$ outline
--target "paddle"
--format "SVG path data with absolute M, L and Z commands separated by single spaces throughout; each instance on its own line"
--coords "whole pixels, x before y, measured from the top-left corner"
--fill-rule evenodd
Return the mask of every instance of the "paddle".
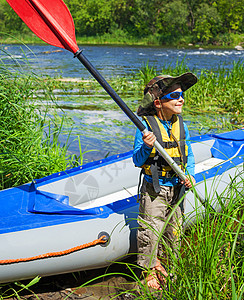
M 95 68 L 88 60 L 79 49 L 76 42 L 74 22 L 70 13 L 67 7 L 62 0 L 6 0 L 9 4 L 30 29 L 42 40 L 49 44 L 66 49 L 73 53 L 107 92 L 141 132 L 146 133 L 147 129 L 143 124 L 124 102 Z M 168 154 L 157 140 L 154 145 L 168 163 L 180 178 L 184 181 L 187 178 L 185 174 Z M 205 202 L 198 194 L 198 197 L 203 205 Z

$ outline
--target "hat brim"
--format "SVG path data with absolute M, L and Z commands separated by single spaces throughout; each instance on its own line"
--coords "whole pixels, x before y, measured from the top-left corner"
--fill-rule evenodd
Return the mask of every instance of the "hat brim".
M 175 84 L 180 84 L 183 92 L 190 88 L 191 87 L 198 81 L 197 76 L 190 72 L 188 72 L 176 77 L 170 77 L 162 79 L 163 82 L 165 86 L 165 91 L 169 88 L 173 86 Z

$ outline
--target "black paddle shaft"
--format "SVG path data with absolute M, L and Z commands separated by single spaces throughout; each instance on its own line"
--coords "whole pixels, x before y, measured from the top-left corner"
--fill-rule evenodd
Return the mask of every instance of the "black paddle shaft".
M 74 56 L 78 58 L 79 60 L 86 68 L 99 83 L 106 91 L 130 119 L 141 132 L 145 130 L 146 128 L 143 124 L 139 119 L 130 109 L 119 96 L 112 88 L 99 72 L 96 69 L 82 53 L 82 49 L 76 53 L 75 54 Z

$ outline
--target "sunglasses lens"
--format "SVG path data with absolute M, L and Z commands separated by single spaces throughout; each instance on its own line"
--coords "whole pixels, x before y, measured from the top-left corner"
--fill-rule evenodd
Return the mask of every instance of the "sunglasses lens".
M 181 96 L 180 95 L 178 92 L 175 92 L 170 94 L 170 98 L 177 99 Z
M 179 92 L 174 92 L 170 94 L 170 97 L 173 99 L 179 99 L 181 97 L 181 93 Z M 183 96 L 183 95 L 182 94 L 182 96 Z

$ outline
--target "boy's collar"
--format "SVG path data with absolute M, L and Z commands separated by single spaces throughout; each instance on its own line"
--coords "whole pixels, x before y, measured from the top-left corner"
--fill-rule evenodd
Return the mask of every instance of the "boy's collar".
M 159 120 L 167 123 L 168 122 L 172 123 L 176 120 L 175 116 L 177 115 L 173 114 L 171 118 L 171 119 L 168 120 L 162 119 L 157 116 Z M 175 119 L 175 120 L 174 121 L 174 119 Z

